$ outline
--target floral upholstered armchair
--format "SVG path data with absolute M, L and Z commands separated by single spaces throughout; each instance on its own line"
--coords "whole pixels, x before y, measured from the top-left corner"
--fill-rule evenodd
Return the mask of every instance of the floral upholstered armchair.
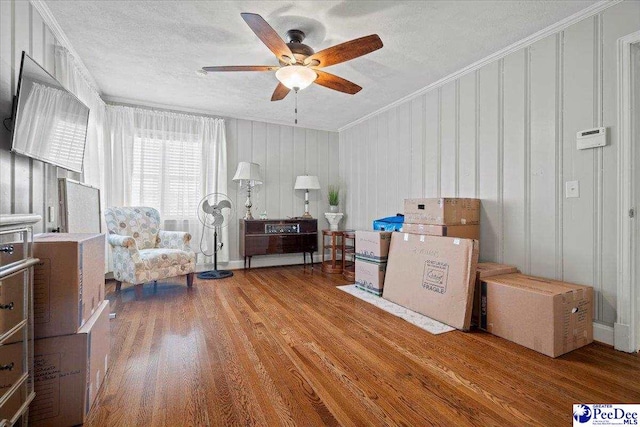
M 122 282 L 138 285 L 171 277 L 182 275 L 187 275 L 187 286 L 192 287 L 195 265 L 195 253 L 190 249 L 189 242 L 191 238 L 190 233 L 160 230 L 160 216 L 158 210 L 148 207 L 116 207 L 105 209 L 105 216 L 108 232 L 108 241 L 112 248 L 114 276 L 116 280 L 116 290 L 120 290 Z

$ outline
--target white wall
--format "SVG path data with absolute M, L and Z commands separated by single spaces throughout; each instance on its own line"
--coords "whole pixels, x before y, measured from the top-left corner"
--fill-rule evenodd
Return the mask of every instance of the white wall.
M 26 52 L 53 75 L 54 68 L 54 52 L 56 41 L 52 33 L 29 2 L 12 0 L 0 2 L 0 120 L 11 116 L 12 102 L 16 89 L 20 68 L 22 50 Z M 0 125 L 0 213 L 34 213 L 42 215 L 45 220 L 37 224 L 34 228 L 37 233 L 57 227 L 57 217 L 52 223 L 46 222 L 46 206 L 58 207 L 57 177 L 67 177 L 67 171 L 10 152 L 11 142 L 11 134 L 4 127 Z M 68 177 L 78 179 L 78 175 L 69 173 Z
M 628 1 L 613 6 L 594 16 L 444 85 L 391 108 L 340 132 L 340 174 L 347 187 L 345 210 L 349 228 L 370 228 L 373 219 L 402 212 L 404 197 L 478 197 L 482 199 L 481 240 L 481 259 L 517 265 L 523 272 L 594 286 L 596 291 L 596 319 L 612 325 L 616 318 L 617 106 L 616 102 L 617 66 L 616 39 L 640 29 L 640 2 Z M 610 145 L 598 149 L 577 151 L 575 137 L 577 130 L 606 125 L 610 133 Z M 564 182 L 580 180 L 580 198 L 564 199 Z
M 232 179 L 239 161 L 250 161 L 260 164 L 264 183 L 256 195 L 252 196 L 254 218 L 258 218 L 260 213 L 266 211 L 269 219 L 301 216 L 304 212 L 304 191 L 293 190 L 296 175 L 318 175 L 322 190 L 309 192 L 311 216 L 318 219 L 318 229 L 329 228 L 323 213 L 328 212 L 327 185 L 338 183 L 338 133 L 240 119 L 226 118 L 229 194 L 235 205 L 237 218 L 230 224 L 229 235 L 230 260 L 241 260 L 238 247 L 238 219 L 244 216 L 244 205 L 246 198 L 238 193 L 238 186 Z M 302 262 L 302 254 L 297 255 L 272 257 L 255 257 L 252 261 L 252 267 L 274 263 Z

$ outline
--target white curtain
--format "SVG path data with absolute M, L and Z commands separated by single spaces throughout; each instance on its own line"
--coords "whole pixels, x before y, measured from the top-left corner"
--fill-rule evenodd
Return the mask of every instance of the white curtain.
M 132 199 L 131 176 L 133 168 L 133 147 L 135 130 L 133 109 L 127 109 L 108 106 L 107 111 L 108 145 L 105 168 L 110 171 L 107 178 L 106 187 L 108 190 L 105 198 L 107 207 L 128 206 L 132 206 Z
M 90 109 L 85 149 L 82 182 L 101 189 L 101 206 L 105 207 L 105 178 L 108 169 L 104 169 L 105 161 L 105 151 L 107 147 L 105 143 L 106 129 L 106 105 L 100 96 L 99 92 L 81 70 L 72 54 L 65 48 L 61 46 L 56 46 L 55 63 L 55 77 L 68 90 L 78 97 Z
M 192 247 L 199 254 L 198 263 L 212 262 L 203 253 L 212 253 L 214 249 L 212 230 L 203 230 L 197 215 L 198 202 L 209 193 L 226 193 L 227 183 L 225 126 L 223 119 L 149 110 L 123 106 L 107 106 L 107 113 L 110 132 L 112 171 L 111 189 L 114 194 L 113 200 L 122 200 L 121 205 L 141 205 L 153 207 L 159 210 L 166 230 L 189 231 L 192 236 Z M 218 237 L 226 244 L 218 254 L 219 261 L 228 262 L 228 234 L 226 226 Z

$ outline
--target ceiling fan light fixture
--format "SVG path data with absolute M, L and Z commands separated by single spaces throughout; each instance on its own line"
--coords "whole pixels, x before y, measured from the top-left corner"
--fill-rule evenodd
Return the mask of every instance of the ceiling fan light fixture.
M 301 65 L 291 65 L 282 67 L 276 71 L 276 78 L 285 86 L 290 89 L 294 89 L 301 90 L 306 88 L 316 80 L 319 75 L 311 69 Z

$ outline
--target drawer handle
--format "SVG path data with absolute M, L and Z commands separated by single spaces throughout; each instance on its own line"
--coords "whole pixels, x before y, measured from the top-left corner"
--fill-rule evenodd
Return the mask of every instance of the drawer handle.
M 0 365 L 0 371 L 4 371 L 7 370 L 11 371 L 12 370 L 14 366 L 14 362 L 11 362 L 11 363 L 3 365 Z
M 14 306 L 14 302 L 10 302 L 9 304 L 1 304 L 0 306 L 0 310 L 13 310 Z
M 2 252 L 6 253 L 10 255 L 13 254 L 14 250 L 14 246 L 12 245 L 5 245 L 7 246 L 0 247 L 0 252 Z

